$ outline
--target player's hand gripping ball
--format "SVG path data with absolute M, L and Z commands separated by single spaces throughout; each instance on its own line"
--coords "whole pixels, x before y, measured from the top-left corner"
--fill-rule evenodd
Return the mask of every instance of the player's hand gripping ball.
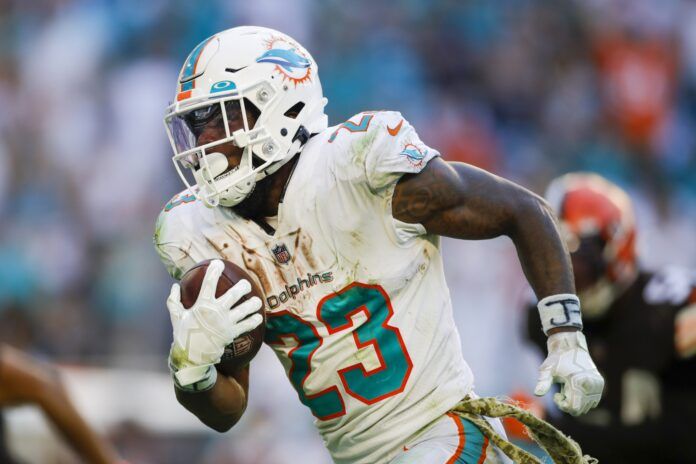
M 226 375 L 230 375 L 240 368 L 246 366 L 255 356 L 261 347 L 265 330 L 265 313 L 262 303 L 257 311 L 250 312 L 250 308 L 257 308 L 259 304 L 253 305 L 251 300 L 257 298 L 262 302 L 262 294 L 251 278 L 243 269 L 228 261 L 219 259 L 200 262 L 184 274 L 180 282 L 180 302 L 183 309 L 198 311 L 197 319 L 205 331 L 210 331 L 220 347 L 224 346 L 220 359 L 215 365 L 220 372 Z M 214 295 L 202 295 L 201 289 L 207 285 L 212 294 L 211 280 L 219 272 Z M 215 262 L 222 263 L 222 269 L 208 269 L 220 267 Z M 261 323 L 257 324 L 257 313 L 261 318 Z M 217 313 L 210 317 L 206 317 L 206 313 Z M 252 330 L 247 328 L 253 325 Z

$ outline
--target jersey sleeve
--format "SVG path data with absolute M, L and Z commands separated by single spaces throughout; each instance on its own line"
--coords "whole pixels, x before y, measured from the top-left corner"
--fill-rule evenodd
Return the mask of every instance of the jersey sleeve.
M 420 172 L 432 158 L 440 155 L 438 151 L 431 148 L 423 143 L 412 125 L 398 112 L 385 112 L 374 113 L 372 122 L 373 126 L 372 131 L 374 140 L 365 157 L 365 172 L 368 185 L 373 191 L 378 192 L 388 189 L 390 196 L 397 182 L 403 174 Z
M 157 218 L 153 240 L 156 251 L 167 271 L 174 279 L 179 280 L 187 270 L 196 265 L 187 249 L 191 249 L 192 243 L 187 240 L 185 232 L 187 229 L 185 222 L 182 217 L 183 208 L 175 208 L 184 202 L 181 200 L 186 198 L 179 194 L 169 201 Z
M 374 141 L 365 158 L 365 174 L 369 189 L 383 199 L 397 243 L 405 244 L 413 238 L 426 234 L 426 229 L 420 224 L 411 224 L 400 221 L 391 215 L 391 200 L 398 180 L 405 174 L 415 174 L 423 170 L 429 161 L 435 157 L 440 156 L 439 152 L 424 144 L 411 124 L 398 112 L 377 112 L 374 117 Z
M 408 224 L 395 219 L 391 214 L 391 202 L 395 186 L 402 175 L 418 173 L 423 170 L 429 161 L 441 154 L 423 143 L 413 127 L 399 112 L 381 111 L 377 112 L 365 112 L 354 116 L 344 123 L 336 127 L 327 141 L 341 148 L 339 152 L 345 153 L 336 166 L 342 178 L 349 178 L 356 188 L 371 197 L 380 204 L 385 217 L 397 243 L 404 244 L 416 237 L 424 235 L 427 230 L 420 224 Z

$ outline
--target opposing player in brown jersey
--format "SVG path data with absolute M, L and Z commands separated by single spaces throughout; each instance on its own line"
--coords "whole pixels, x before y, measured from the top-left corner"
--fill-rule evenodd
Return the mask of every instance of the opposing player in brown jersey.
M 618 463 L 677 463 L 696 462 L 696 356 L 696 273 L 675 269 L 652 272 L 641 270 L 636 260 L 634 219 L 630 200 L 624 191 L 599 176 L 591 174 L 569 174 L 554 181 L 548 189 L 547 198 L 556 210 L 567 238 L 575 273 L 576 285 L 585 317 L 585 330 L 591 354 L 606 381 L 605 394 L 598 408 L 583 417 L 561 416 L 554 423 L 583 444 L 584 448 L 601 462 Z M 539 318 L 535 306 L 528 311 L 528 331 L 530 339 L 542 348 L 546 338 L 538 330 Z

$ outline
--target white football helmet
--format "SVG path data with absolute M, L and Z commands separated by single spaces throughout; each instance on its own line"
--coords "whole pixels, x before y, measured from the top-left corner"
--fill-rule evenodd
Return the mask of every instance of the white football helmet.
M 329 121 L 323 110 L 327 102 L 323 95 L 316 62 L 304 48 L 287 35 L 268 28 L 245 26 L 226 30 L 207 39 L 193 49 L 180 71 L 175 102 L 167 108 L 164 121 L 174 153 L 173 160 L 178 173 L 192 194 L 209 206 L 235 206 L 250 195 L 257 181 L 276 171 L 300 151 L 310 135 L 326 129 Z M 197 130 L 215 117 L 221 118 L 225 131 L 224 137 L 213 141 L 198 141 Z M 229 169 L 227 158 L 215 148 L 230 141 L 244 150 L 239 166 Z M 241 110 L 244 127 L 231 133 L 228 124 L 228 116 L 233 109 Z M 254 127 L 249 127 L 246 112 L 248 104 L 255 106 L 259 114 Z

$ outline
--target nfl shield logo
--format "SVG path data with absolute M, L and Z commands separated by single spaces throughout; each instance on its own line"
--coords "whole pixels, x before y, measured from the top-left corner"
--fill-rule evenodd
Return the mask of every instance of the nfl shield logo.
M 273 255 L 274 253 L 275 258 L 280 264 L 284 264 L 290 261 L 291 256 L 285 244 L 281 243 L 272 248 Z

